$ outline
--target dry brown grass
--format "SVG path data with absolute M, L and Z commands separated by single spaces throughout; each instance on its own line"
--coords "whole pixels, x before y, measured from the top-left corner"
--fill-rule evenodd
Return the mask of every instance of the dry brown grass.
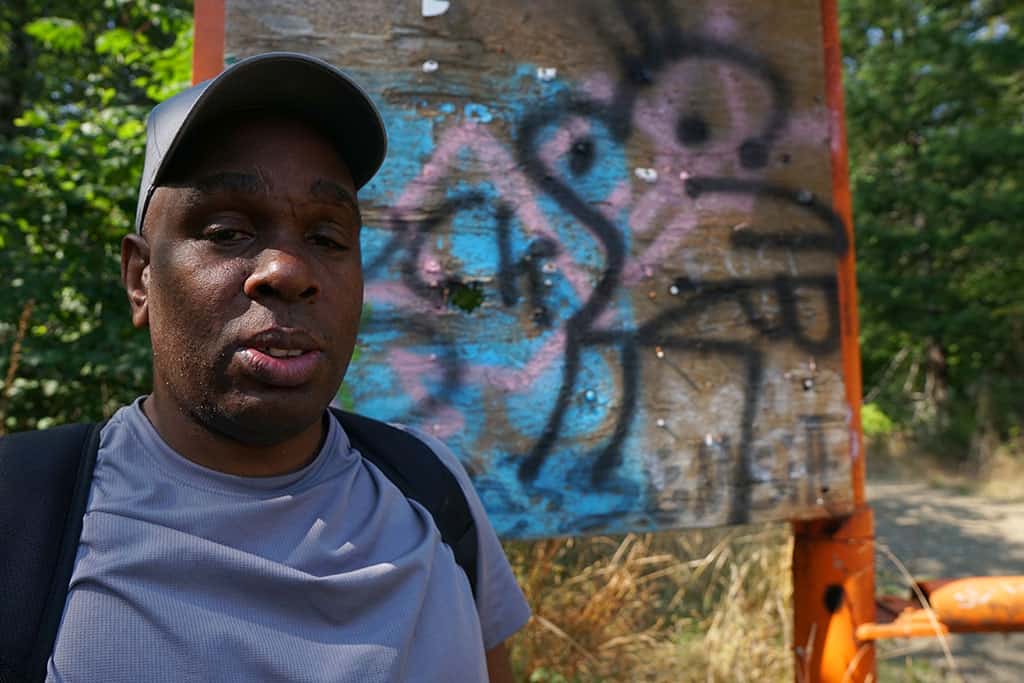
M 1024 437 L 1019 437 L 1013 441 L 1006 443 L 995 449 L 983 465 L 980 479 L 981 483 L 978 487 L 978 493 L 987 497 L 999 500 L 1020 500 L 1024 494 Z
M 911 437 L 900 433 L 869 439 L 867 444 L 870 455 L 868 463 L 869 478 L 873 480 L 919 481 L 923 479 L 934 487 L 983 496 L 990 499 L 1011 501 L 1022 500 L 1024 494 L 1024 436 L 1015 436 L 1012 440 L 986 446 L 984 453 L 958 459 L 929 450 Z
M 787 523 L 726 529 L 506 543 L 506 549 L 536 616 L 512 641 L 512 656 L 517 680 L 553 683 L 578 683 L 632 681 L 697 682 L 794 681 L 793 661 L 790 649 L 792 635 L 791 534 Z M 1024 437 L 987 459 L 983 473 L 946 472 L 931 459 L 893 447 L 872 458 L 871 471 L 884 478 L 921 477 L 925 471 L 929 480 L 997 498 L 1020 499 L 1024 477 Z M 915 656 L 916 649 L 902 640 L 879 644 L 879 680 L 924 683 L 959 680 L 956 675 Z M 905 576 L 886 582 L 886 572 L 879 576 L 881 592 L 904 594 L 907 589 Z
M 788 525 L 765 525 L 730 529 L 506 543 L 506 549 L 534 611 L 534 619 L 512 642 L 513 664 L 519 680 L 579 683 L 598 681 L 793 681 L 791 652 L 791 539 Z

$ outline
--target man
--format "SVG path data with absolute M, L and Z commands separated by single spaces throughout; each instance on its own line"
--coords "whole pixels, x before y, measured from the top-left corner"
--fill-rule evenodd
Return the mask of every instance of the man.
M 153 349 L 154 391 L 117 412 L 104 428 L 67 600 L 46 677 L 53 681 L 456 681 L 511 680 L 503 641 L 522 626 L 530 614 L 468 477 L 448 450 L 430 436 L 416 433 L 454 473 L 466 495 L 479 532 L 476 598 L 431 518 L 353 448 L 340 424 L 328 413 L 354 349 L 363 293 L 358 192 L 384 159 L 385 135 L 376 107 L 347 76 L 324 62 L 299 54 L 273 53 L 250 58 L 155 108 L 148 122 L 147 154 L 134 233 L 122 241 L 122 273 L 135 326 L 149 329 Z

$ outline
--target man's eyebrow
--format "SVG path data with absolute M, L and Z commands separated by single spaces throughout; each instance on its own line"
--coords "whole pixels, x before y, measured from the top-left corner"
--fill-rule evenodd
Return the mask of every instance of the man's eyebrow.
M 192 188 L 204 193 L 225 192 L 241 192 L 255 194 L 265 191 L 267 187 L 263 179 L 255 174 L 236 172 L 219 172 L 194 179 L 190 179 L 175 183 L 168 183 L 173 186 Z
M 345 187 L 335 182 L 324 179 L 317 179 L 312 184 L 310 188 L 310 192 L 312 196 L 318 199 L 330 202 L 352 207 L 358 211 L 358 202 L 355 195 Z

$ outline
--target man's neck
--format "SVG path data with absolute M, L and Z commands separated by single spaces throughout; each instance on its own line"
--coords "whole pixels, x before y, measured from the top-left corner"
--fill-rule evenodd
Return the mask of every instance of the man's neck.
M 272 445 L 252 445 L 243 443 L 212 431 L 168 401 L 154 394 L 144 399 L 142 410 L 163 440 L 175 451 L 187 459 L 209 469 L 233 475 L 251 477 L 264 477 L 281 475 L 298 470 L 313 461 L 327 433 L 324 420 L 318 420 L 310 427 L 297 435 Z

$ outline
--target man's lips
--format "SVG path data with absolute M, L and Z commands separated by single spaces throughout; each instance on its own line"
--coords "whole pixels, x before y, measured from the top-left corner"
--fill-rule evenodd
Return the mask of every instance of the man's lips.
M 258 380 L 270 385 L 282 387 L 294 387 L 311 381 L 324 354 L 318 350 L 302 351 L 299 355 L 283 357 L 273 357 L 263 350 L 251 347 L 246 347 L 239 350 L 237 354 L 245 369 Z
M 322 345 L 309 333 L 304 330 L 296 328 L 272 327 L 242 339 L 242 346 L 263 350 L 272 349 L 312 351 L 322 349 Z
M 294 387 L 304 384 L 313 378 L 318 364 L 324 356 L 320 346 L 309 333 L 299 329 L 277 328 L 270 328 L 249 337 L 243 341 L 237 353 L 244 368 L 258 380 L 270 385 L 282 387 Z

